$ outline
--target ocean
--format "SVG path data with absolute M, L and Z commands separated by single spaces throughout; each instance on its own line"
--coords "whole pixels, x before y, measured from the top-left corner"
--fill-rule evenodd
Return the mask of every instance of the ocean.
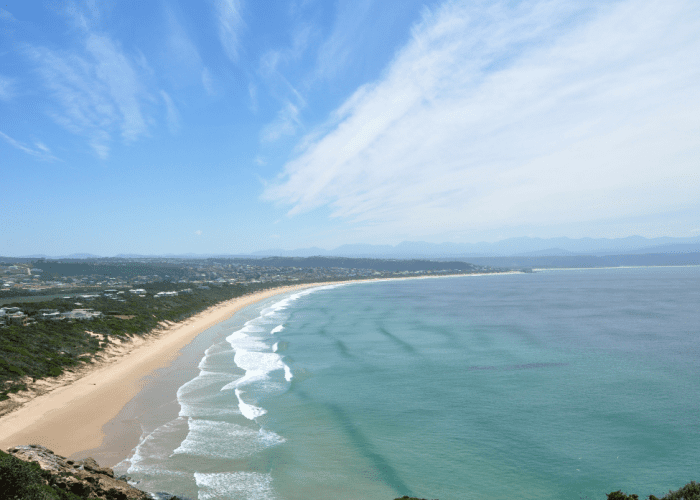
M 179 370 L 182 380 L 163 400 L 176 404 L 177 413 L 145 414 L 138 418 L 143 434 L 139 445 L 114 469 L 144 490 L 203 500 L 226 499 L 344 499 L 389 500 L 405 495 L 431 499 L 603 499 L 613 490 L 660 496 L 700 476 L 700 267 L 663 267 L 540 271 L 532 273 L 401 280 L 326 286 L 274 297 L 244 310 L 198 337 L 201 361 L 195 371 Z

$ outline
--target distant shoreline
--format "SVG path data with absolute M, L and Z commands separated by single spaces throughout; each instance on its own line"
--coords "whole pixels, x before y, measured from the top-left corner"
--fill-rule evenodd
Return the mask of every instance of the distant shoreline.
M 626 269 L 660 268 L 681 268 L 700 267 L 700 264 L 684 264 L 682 265 L 659 265 L 615 266 L 587 267 L 555 267 L 531 268 L 532 272 L 542 271 L 575 270 L 583 270 Z

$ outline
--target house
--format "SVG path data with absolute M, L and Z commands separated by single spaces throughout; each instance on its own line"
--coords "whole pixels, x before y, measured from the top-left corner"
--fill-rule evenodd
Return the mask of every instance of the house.
M 51 320 L 55 321 L 64 319 L 64 315 L 57 310 L 43 309 L 38 312 L 40 312 L 39 319 L 46 320 Z
M 81 320 L 91 320 L 94 318 L 101 317 L 102 313 L 99 311 L 95 311 L 91 309 L 76 309 L 62 314 L 62 317 L 66 319 Z
M 20 326 L 25 325 L 28 320 L 27 315 L 20 311 L 21 312 L 16 312 L 12 314 L 6 315 L 7 321 L 10 325 L 18 325 Z

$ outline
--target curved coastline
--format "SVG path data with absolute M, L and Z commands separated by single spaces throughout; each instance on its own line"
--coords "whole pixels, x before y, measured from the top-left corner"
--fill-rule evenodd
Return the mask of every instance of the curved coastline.
M 73 458 L 83 458 L 89 455 L 96 457 L 102 466 L 112 466 L 127 457 L 140 438 L 141 428 L 124 429 L 130 423 L 123 419 L 115 423 L 130 403 L 148 385 L 148 379 L 159 370 L 172 365 L 186 347 L 208 329 L 230 318 L 242 309 L 269 298 L 290 292 L 329 285 L 411 279 L 431 279 L 482 275 L 482 273 L 453 275 L 388 278 L 311 283 L 273 288 L 225 301 L 168 328 L 154 331 L 143 337 L 137 337 L 103 361 L 96 363 L 87 370 L 71 377 L 0 418 L 0 449 L 29 444 L 42 445 L 61 455 Z M 520 274 L 512 272 L 490 274 Z

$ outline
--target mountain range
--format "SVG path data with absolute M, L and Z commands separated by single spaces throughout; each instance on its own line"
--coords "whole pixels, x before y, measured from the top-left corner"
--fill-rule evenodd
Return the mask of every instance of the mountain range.
M 601 256 L 610 255 L 660 253 L 681 253 L 700 252 L 700 237 L 675 238 L 671 237 L 645 238 L 638 235 L 624 238 L 613 239 L 603 238 L 587 238 L 575 239 L 563 237 L 549 239 L 524 237 L 506 239 L 497 242 L 465 243 L 445 243 L 437 244 L 422 242 L 403 242 L 395 246 L 362 244 L 345 245 L 329 250 L 315 247 L 290 250 L 276 249 L 254 252 L 256 256 L 282 256 L 295 257 L 328 256 L 377 258 L 458 258 L 481 257 L 589 255 Z
M 405 259 L 463 259 L 481 257 L 535 257 L 556 256 L 561 257 L 583 255 L 594 256 L 648 254 L 679 254 L 700 252 L 700 236 L 675 238 L 671 237 L 646 238 L 641 236 L 632 236 L 623 238 L 584 238 L 576 239 L 564 237 L 552 238 L 536 238 L 526 237 L 510 238 L 495 242 L 465 243 L 434 243 L 407 241 L 395 245 L 347 244 L 331 249 L 313 247 L 290 250 L 282 249 L 271 249 L 253 252 L 248 254 L 228 254 L 222 253 L 200 254 L 191 253 L 150 255 L 134 254 L 117 254 L 115 258 L 184 258 L 188 259 L 207 258 L 255 258 L 276 256 L 281 257 L 301 257 L 324 256 L 361 258 Z M 85 253 L 78 253 L 70 255 L 52 256 L 37 254 L 18 257 L 25 259 L 96 259 L 102 256 Z

